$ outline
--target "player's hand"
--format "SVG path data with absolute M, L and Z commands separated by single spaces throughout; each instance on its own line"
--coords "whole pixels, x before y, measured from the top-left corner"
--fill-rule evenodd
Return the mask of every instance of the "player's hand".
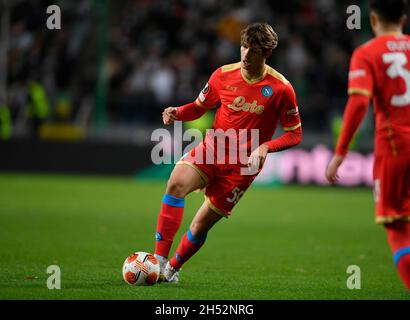
M 342 163 L 344 159 L 344 156 L 338 155 L 334 155 L 327 167 L 325 175 L 330 184 L 336 184 L 339 179 L 339 177 L 337 173 L 338 169 Z
M 249 158 L 247 165 L 249 167 L 252 169 L 257 170 L 262 167 L 266 159 L 266 158 L 268 151 L 268 146 L 265 144 L 261 144 L 258 148 L 254 150 Z
M 177 108 L 173 107 L 169 107 L 165 109 L 162 114 L 163 119 L 163 123 L 166 125 L 172 124 L 173 122 L 178 120 L 178 112 Z

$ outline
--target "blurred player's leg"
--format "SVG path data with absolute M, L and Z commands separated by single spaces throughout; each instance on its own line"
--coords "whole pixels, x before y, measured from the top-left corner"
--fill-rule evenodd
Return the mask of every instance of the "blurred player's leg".
M 203 188 L 204 182 L 200 175 L 192 167 L 183 165 L 176 165 L 167 184 L 166 193 L 163 198 L 157 224 L 155 254 L 167 258 L 175 235 L 179 228 L 182 220 L 184 207 L 184 197 L 192 191 Z
M 410 205 L 410 157 L 405 155 L 397 156 L 385 155 L 375 157 L 374 171 L 375 183 L 376 217 L 376 222 L 384 223 L 384 226 L 387 233 L 388 242 L 392 250 L 396 267 L 403 282 L 410 291 L 410 223 L 409 219 Z
M 206 240 L 207 232 L 212 228 L 214 224 L 222 218 L 222 216 L 213 211 L 205 201 L 195 216 L 187 232 L 183 236 L 173 257 L 170 261 L 167 269 L 168 273 L 164 273 L 167 279 L 171 278 L 173 274 L 179 270 L 185 262 L 191 258 L 202 246 Z
M 393 253 L 394 261 L 395 264 L 398 269 L 399 274 L 403 282 L 406 286 L 409 291 L 410 289 L 410 222 L 406 221 L 396 221 L 396 222 L 384 225 L 387 232 L 388 241 Z

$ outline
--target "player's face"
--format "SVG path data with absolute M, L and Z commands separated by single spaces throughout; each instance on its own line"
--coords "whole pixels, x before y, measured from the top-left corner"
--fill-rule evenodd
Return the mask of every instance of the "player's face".
M 249 70 L 257 68 L 262 64 L 265 62 L 265 58 L 263 54 L 261 49 L 249 47 L 245 45 L 241 45 L 241 58 L 242 68 Z

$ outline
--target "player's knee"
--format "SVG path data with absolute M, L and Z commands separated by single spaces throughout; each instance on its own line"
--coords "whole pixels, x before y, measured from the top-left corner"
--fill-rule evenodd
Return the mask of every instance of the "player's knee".
M 193 221 L 190 226 L 189 229 L 192 234 L 196 236 L 200 233 L 201 227 L 201 223 L 200 223 Z
M 178 179 L 170 179 L 167 184 L 166 193 L 175 197 L 182 198 L 184 198 L 185 197 L 187 193 L 187 189 L 184 183 Z
M 207 233 L 209 228 L 209 226 L 205 223 L 202 221 L 196 221 L 194 220 L 191 224 L 189 229 L 193 236 L 199 237 Z

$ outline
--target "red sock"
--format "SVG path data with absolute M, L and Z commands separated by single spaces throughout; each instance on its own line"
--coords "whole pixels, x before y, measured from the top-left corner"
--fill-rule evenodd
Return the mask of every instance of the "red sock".
M 174 237 L 180 226 L 182 221 L 184 206 L 184 199 L 171 196 L 172 195 L 165 194 L 163 198 L 162 204 L 157 224 L 156 239 L 155 254 L 157 254 L 167 258 L 173 242 Z
M 183 236 L 176 251 L 174 255 L 170 261 L 170 265 L 174 268 L 180 269 L 184 263 L 188 260 L 201 248 L 204 243 L 206 239 L 206 234 L 201 236 L 193 236 L 189 229 Z
M 410 222 L 404 221 L 398 221 L 384 226 L 387 232 L 389 244 L 393 252 L 395 265 L 397 266 L 399 274 L 403 283 L 404 283 L 408 290 L 410 290 Z
M 406 286 L 409 291 L 410 289 L 410 247 L 407 247 L 407 254 L 401 256 L 398 262 L 397 266 L 399 274 L 403 282 Z

